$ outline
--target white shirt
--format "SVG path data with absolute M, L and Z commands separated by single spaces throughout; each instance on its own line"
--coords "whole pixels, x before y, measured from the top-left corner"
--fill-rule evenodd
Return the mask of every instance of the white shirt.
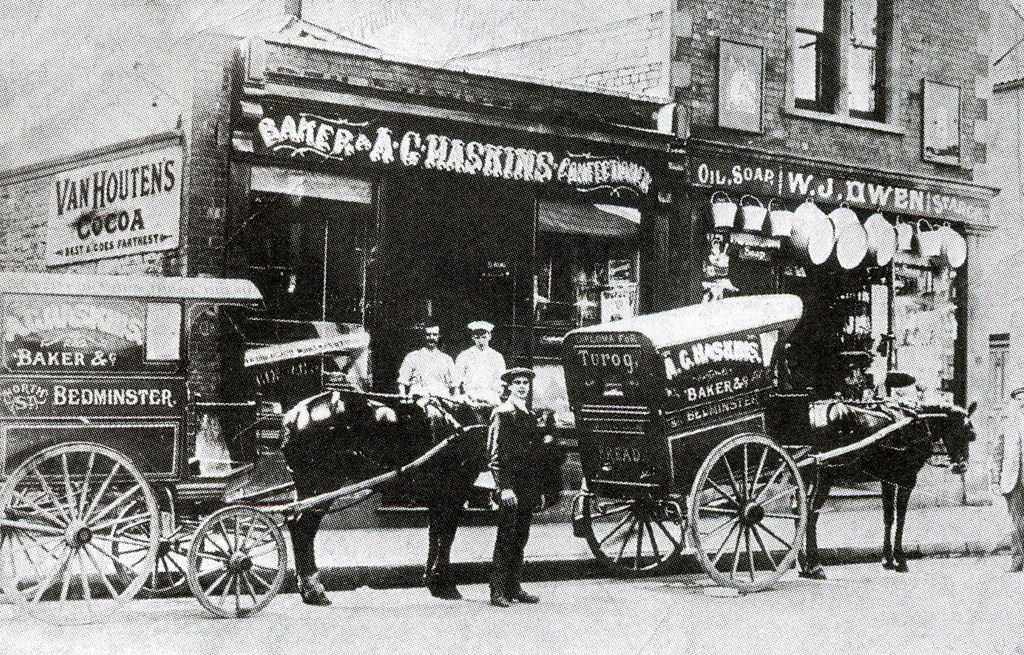
M 451 357 L 439 349 L 429 349 L 424 347 L 407 354 L 399 369 L 398 384 L 409 386 L 410 393 L 414 395 L 426 393 L 435 396 L 449 396 L 455 384 L 455 366 Z
M 501 353 L 489 347 L 481 349 L 475 345 L 461 352 L 455 360 L 456 380 L 462 384 L 464 392 L 471 398 L 496 405 L 500 403 L 501 383 L 500 376 L 506 369 L 505 359 Z

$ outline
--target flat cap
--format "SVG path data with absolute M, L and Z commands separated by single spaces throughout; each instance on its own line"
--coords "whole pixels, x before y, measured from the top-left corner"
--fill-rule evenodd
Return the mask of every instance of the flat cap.
M 493 324 L 487 321 L 481 320 L 476 320 L 468 323 L 467 327 L 470 331 L 474 332 L 481 331 L 491 332 L 495 326 Z
M 1015 389 L 1010 393 L 1010 399 L 1014 399 L 1019 395 L 1024 394 L 1024 387 L 1019 388 Z
M 515 367 L 508 369 L 501 374 L 500 379 L 507 384 L 510 384 L 515 377 L 526 377 L 532 381 L 535 376 L 535 372 L 529 368 L 521 367 Z

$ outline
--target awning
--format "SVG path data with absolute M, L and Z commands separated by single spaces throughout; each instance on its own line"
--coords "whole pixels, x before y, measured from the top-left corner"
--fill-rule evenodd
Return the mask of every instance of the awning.
M 78 296 L 98 296 L 124 298 L 203 300 L 256 304 L 263 299 L 252 281 L 239 279 L 104 275 L 57 273 L 0 272 L 0 293 Z
M 615 207 L 615 212 L 600 209 L 591 203 L 577 203 L 545 200 L 539 203 L 538 226 L 539 232 L 634 240 L 639 239 L 639 212 L 633 208 L 623 207 Z M 636 222 L 623 216 L 636 214 Z
M 252 191 L 259 191 L 366 204 L 372 203 L 372 187 L 370 181 L 358 178 L 311 171 L 257 165 L 252 167 L 250 187 Z

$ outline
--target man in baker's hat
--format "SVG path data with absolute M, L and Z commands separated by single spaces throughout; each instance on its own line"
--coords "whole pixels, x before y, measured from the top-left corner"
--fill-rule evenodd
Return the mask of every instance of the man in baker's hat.
M 473 345 L 461 352 L 455 360 L 455 378 L 457 387 L 469 400 L 493 406 L 499 404 L 502 387 L 501 376 L 506 369 L 506 363 L 502 354 L 490 347 L 490 343 L 494 325 L 486 320 L 476 320 L 469 323 L 467 327 L 471 335 Z
M 498 607 L 509 607 L 512 602 L 537 603 L 539 598 L 522 590 L 521 579 L 525 547 L 528 540 L 533 510 L 539 505 L 540 487 L 537 472 L 543 446 L 543 439 L 538 430 L 536 420 L 529 405 L 535 372 L 528 368 L 517 367 L 505 370 L 500 377 L 508 389 L 508 397 L 492 414 L 488 436 L 489 465 L 495 481 L 499 498 L 499 515 L 490 586 L 490 603 Z
M 900 371 L 889 371 L 886 375 L 885 384 L 886 394 L 889 398 L 910 406 L 914 406 L 918 405 L 916 378 L 911 374 Z
M 1022 472 L 1022 452 L 1024 452 L 1024 386 L 1011 391 L 1010 396 L 1014 409 L 1010 418 L 1004 422 L 1004 428 L 994 441 L 990 466 L 991 483 L 993 492 L 1004 497 L 1013 526 L 1011 537 L 1011 565 L 1008 572 L 1018 573 L 1024 570 L 1024 472 Z

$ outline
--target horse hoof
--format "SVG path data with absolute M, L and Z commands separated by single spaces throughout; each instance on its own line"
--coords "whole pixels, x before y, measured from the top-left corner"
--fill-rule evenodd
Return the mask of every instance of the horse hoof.
M 895 564 L 891 561 L 883 561 L 882 566 L 883 569 L 888 570 L 894 570 L 897 568 Z
M 827 580 L 824 570 L 820 565 L 811 570 L 807 571 L 799 571 L 798 576 L 802 578 L 816 580 Z
M 330 606 L 332 603 L 326 594 L 325 588 L 319 579 L 318 572 L 304 579 L 300 577 L 299 582 L 299 593 L 304 604 L 315 606 Z
M 429 587 L 430 592 L 433 597 L 445 600 L 462 600 L 463 596 L 454 585 L 446 585 L 438 587 L 436 586 Z
M 909 572 L 909 566 L 904 562 L 900 562 L 895 565 L 894 571 L 900 573 L 904 573 Z
M 300 593 L 303 603 L 313 606 L 319 606 L 323 607 L 333 605 L 330 600 L 322 590 L 308 589 Z

